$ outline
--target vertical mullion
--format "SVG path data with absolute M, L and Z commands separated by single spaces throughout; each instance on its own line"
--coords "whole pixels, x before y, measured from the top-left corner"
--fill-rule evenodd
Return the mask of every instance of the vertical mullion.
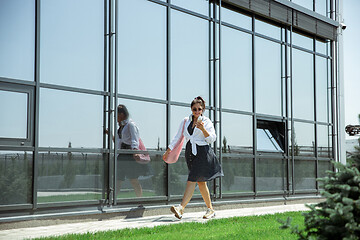
M 292 195 L 296 194 L 295 193 L 295 185 L 294 187 L 295 181 L 294 182 L 295 174 L 294 176 L 295 173 L 294 169 L 295 167 L 295 163 L 294 156 L 295 158 L 294 151 L 294 133 L 293 106 L 293 75 L 292 71 L 293 67 L 292 58 L 293 46 L 292 42 L 293 30 L 292 26 L 290 26 L 290 103 L 291 127 L 291 146 L 292 150 L 291 152 L 292 170 L 291 168 L 292 174 L 292 180 L 291 178 L 292 184 Z
M 317 82 L 316 75 L 316 61 L 317 63 L 316 56 L 316 40 L 317 39 L 313 38 L 313 52 L 314 50 L 313 59 L 313 70 L 314 68 L 313 76 L 314 94 L 313 92 L 314 102 L 314 112 L 315 132 L 314 130 L 315 136 L 314 135 L 315 139 L 314 150 L 316 160 L 315 161 L 315 179 L 317 179 L 318 177 L 318 142 L 317 140 L 318 134 L 317 111 L 317 97 L 316 90 L 317 92 L 317 87 L 316 80 Z M 315 186 L 318 192 L 319 192 L 319 186 L 317 181 L 315 180 Z
M 222 164 L 222 115 L 222 103 L 221 98 L 222 97 L 221 90 L 222 92 L 221 85 L 221 36 L 221 29 L 222 20 L 221 16 L 222 6 L 222 1 L 220 0 L 219 3 L 219 35 L 218 44 L 219 48 L 218 57 L 219 61 L 218 80 L 218 90 L 219 98 L 218 96 L 219 102 L 218 108 L 219 110 L 219 114 L 218 118 L 219 118 L 218 124 L 218 128 L 219 140 L 220 141 L 219 146 L 219 156 L 220 164 Z M 219 180 L 219 198 L 222 198 L 222 177 L 220 177 Z M 217 109 L 215 109 L 216 111 L 217 113 Z M 216 102 L 215 105 L 216 107 Z
M 253 97 L 252 95 L 253 125 L 253 156 L 254 154 L 253 163 L 253 177 L 254 175 L 253 182 L 253 190 L 256 197 L 257 193 L 257 184 L 256 186 L 257 180 L 257 176 L 256 172 L 257 164 L 257 138 L 256 133 L 257 124 L 256 103 L 255 74 L 256 69 L 255 68 L 255 21 L 255 17 L 256 16 L 252 15 L 252 89 Z
M 167 116 L 166 121 L 166 149 L 170 142 L 170 137 L 171 115 L 171 103 L 170 105 L 171 99 L 171 49 L 170 51 L 171 43 L 171 15 L 170 0 L 168 0 L 167 3 L 166 24 L 166 72 L 167 70 L 166 77 L 166 84 L 167 82 L 166 91 L 166 98 L 167 102 L 166 111 Z M 170 172 L 170 168 L 169 164 L 166 164 L 165 173 L 166 174 L 165 179 L 165 188 L 167 199 L 167 201 L 170 201 L 170 176 L 171 178 Z

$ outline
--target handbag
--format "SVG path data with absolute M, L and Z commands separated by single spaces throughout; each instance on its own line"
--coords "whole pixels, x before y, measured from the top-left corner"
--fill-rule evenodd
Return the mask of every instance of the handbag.
M 183 124 L 181 137 L 180 138 L 177 142 L 174 147 L 170 152 L 168 155 L 167 159 L 163 160 L 167 163 L 170 164 L 177 162 L 178 159 L 183 146 L 184 138 L 183 134 L 184 130 L 184 126 L 185 126 L 186 119 L 185 119 Z
M 137 157 L 135 157 L 136 162 L 140 164 L 148 164 L 150 161 L 151 160 L 149 154 L 137 154 Z M 142 140 L 141 139 L 140 137 L 139 139 L 139 150 L 143 151 L 147 151 L 145 146 Z

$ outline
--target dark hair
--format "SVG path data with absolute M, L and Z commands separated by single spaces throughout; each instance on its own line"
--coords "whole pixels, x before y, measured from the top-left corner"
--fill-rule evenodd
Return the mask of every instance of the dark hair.
M 203 98 L 199 96 L 195 98 L 194 99 L 191 103 L 191 107 L 196 104 L 199 103 L 202 107 L 204 112 L 205 110 L 205 102 Z
M 126 119 L 129 117 L 129 113 L 125 105 L 121 104 L 119 104 L 117 108 L 118 115 L 122 113 L 124 114 Z

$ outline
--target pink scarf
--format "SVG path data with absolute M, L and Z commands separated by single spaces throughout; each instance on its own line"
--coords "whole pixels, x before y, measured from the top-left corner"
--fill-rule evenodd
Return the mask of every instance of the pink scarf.
M 168 155 L 167 159 L 165 160 L 164 161 L 169 164 L 176 163 L 179 157 L 180 153 L 181 152 L 184 140 L 184 135 L 183 135 L 186 119 L 185 119 L 183 124 L 182 133 L 180 138 L 177 142 L 174 147 L 170 152 Z

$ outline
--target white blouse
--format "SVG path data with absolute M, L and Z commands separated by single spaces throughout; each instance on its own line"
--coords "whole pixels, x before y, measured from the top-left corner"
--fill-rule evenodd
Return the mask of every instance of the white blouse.
M 185 138 L 185 144 L 189 141 L 191 142 L 192 148 L 192 153 L 197 156 L 197 150 L 196 145 L 203 146 L 213 143 L 216 139 L 216 135 L 215 130 L 213 124 L 209 118 L 205 116 L 202 116 L 204 125 L 204 127 L 207 131 L 209 134 L 209 136 L 205 138 L 203 132 L 198 128 L 196 126 L 191 136 L 187 129 L 191 122 L 192 114 L 190 117 L 186 117 L 181 123 L 178 130 L 177 134 L 171 142 L 169 146 L 169 147 L 172 151 L 176 144 L 182 136 L 183 135 Z M 182 130 L 184 122 L 186 120 L 185 124 L 183 134 L 182 134 Z
M 118 144 L 119 149 L 121 148 L 121 144 L 124 143 L 131 146 L 131 149 L 139 149 L 139 129 L 131 119 L 123 120 L 121 124 L 125 125 L 122 130 L 121 134 L 122 138 L 120 139 L 118 134 L 116 134 L 118 140 L 119 146 Z

